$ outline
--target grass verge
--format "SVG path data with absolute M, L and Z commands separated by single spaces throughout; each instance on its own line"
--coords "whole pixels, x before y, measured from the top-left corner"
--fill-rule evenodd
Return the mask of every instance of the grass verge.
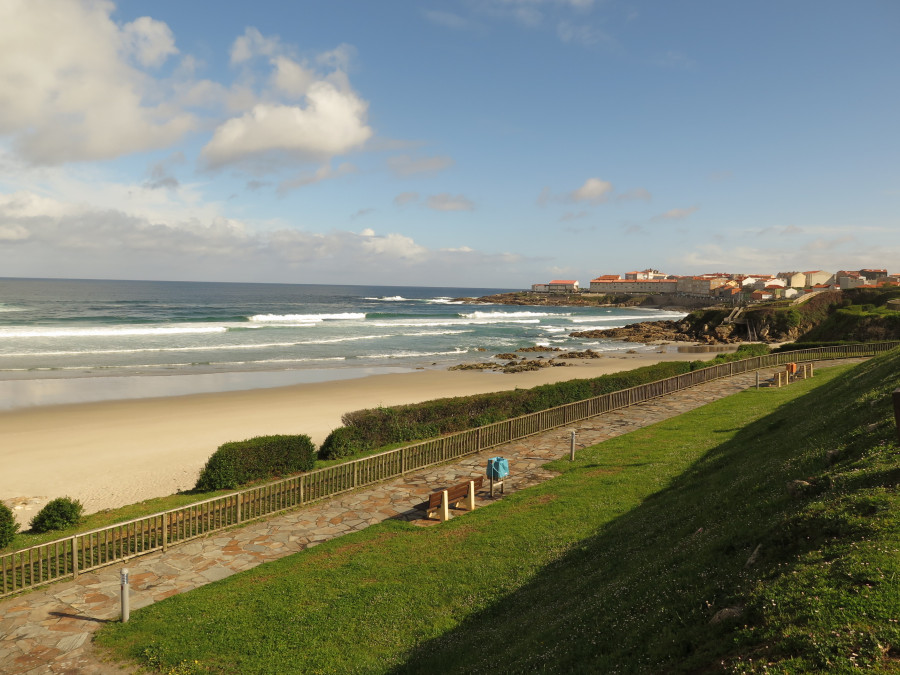
M 562 476 L 434 528 L 421 528 L 390 521 L 135 612 L 130 623 L 106 625 L 95 639 L 115 655 L 166 672 L 266 673 L 277 672 L 471 672 L 498 668 L 510 672 L 694 672 L 707 669 L 734 672 L 850 672 L 859 664 L 890 672 L 898 655 L 900 514 L 896 486 L 900 476 L 889 392 L 899 384 L 900 354 L 894 353 L 856 367 L 821 370 L 815 379 L 781 389 L 751 390 L 581 452 L 576 463 L 556 462 Z

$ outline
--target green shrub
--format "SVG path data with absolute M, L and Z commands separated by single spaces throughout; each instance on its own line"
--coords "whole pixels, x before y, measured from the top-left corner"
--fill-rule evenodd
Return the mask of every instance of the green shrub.
M 684 373 L 692 369 L 692 363 L 672 361 L 590 379 L 573 380 L 523 389 L 470 396 L 439 399 L 416 404 L 360 410 L 347 413 L 342 416 L 343 427 L 332 432 L 322 447 L 323 458 L 335 459 L 391 444 L 425 439 L 456 432 L 574 402 Z
M 371 446 L 362 435 L 356 427 L 344 427 L 335 428 L 324 441 L 320 449 L 320 457 L 327 460 L 342 459 L 369 450 Z
M 14 517 L 12 510 L 4 504 L 0 503 L 0 549 L 3 549 L 11 543 L 19 527 Z
M 760 343 L 749 343 L 740 345 L 735 352 L 718 354 L 715 358 L 707 362 L 702 361 L 692 362 L 694 371 L 711 365 L 715 365 L 754 357 L 767 355 L 772 351 L 768 345 Z
M 30 524 L 31 531 L 35 533 L 44 533 L 53 530 L 61 530 L 78 524 L 83 514 L 83 506 L 79 500 L 68 497 L 60 497 L 50 501 L 35 515 Z
M 242 441 L 226 443 L 219 447 L 207 462 L 202 470 L 195 486 L 195 490 L 206 491 L 237 488 L 248 483 L 311 470 L 314 466 L 317 453 L 314 445 L 308 435 L 275 435 L 257 437 Z

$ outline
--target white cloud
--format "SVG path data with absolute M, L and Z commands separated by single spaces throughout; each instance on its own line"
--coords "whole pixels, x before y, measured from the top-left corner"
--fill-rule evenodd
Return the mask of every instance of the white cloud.
M 195 127 L 195 118 L 160 97 L 161 83 L 134 65 L 157 66 L 177 51 L 168 26 L 145 16 L 121 28 L 109 18 L 114 5 L 106 1 L 30 0 L 0 3 L 0 42 L 3 46 L 3 56 L 0 60 L 0 134 L 11 135 L 16 152 L 33 163 L 51 164 L 76 160 L 107 159 L 139 151 L 167 146 Z
M 139 62 L 146 67 L 153 67 L 161 65 L 169 56 L 178 53 L 172 32 L 166 24 L 145 16 L 127 24 L 123 28 L 123 41 L 130 46 L 130 50 L 135 53 Z
M 462 195 L 457 195 L 453 196 L 448 193 L 442 193 L 435 195 L 429 196 L 426 201 L 426 206 L 431 209 L 439 211 L 471 211 L 475 209 L 475 204 Z
M 343 176 L 355 173 L 358 171 L 357 167 L 350 163 L 341 163 L 336 169 L 332 169 L 330 165 L 326 165 L 321 167 L 311 174 L 307 173 L 301 174 L 293 178 L 283 181 L 278 185 L 277 192 L 282 195 L 292 190 L 326 180 L 339 178 Z
M 0 266 L 7 274 L 113 278 L 157 278 L 162 269 L 172 279 L 218 279 L 226 269 L 233 280 L 246 280 L 391 283 L 419 284 L 424 277 L 448 285 L 458 282 L 459 268 L 484 270 L 483 277 L 471 283 L 498 284 L 520 258 L 509 253 L 489 254 L 463 247 L 433 250 L 400 233 L 378 234 L 369 227 L 358 233 L 340 230 L 320 234 L 280 224 L 261 227 L 226 216 L 214 209 L 197 213 L 186 207 L 157 219 L 144 209 L 96 208 L 83 201 L 53 199 L 28 191 L 0 195 Z M 153 191 L 163 200 L 168 191 Z M 173 210 L 179 205 L 169 198 Z
M 388 167 L 399 177 L 405 177 L 417 174 L 430 173 L 436 173 L 453 166 L 454 162 L 452 158 L 445 156 L 438 156 L 418 158 L 414 158 L 408 155 L 398 155 L 387 160 Z
M 404 206 L 407 204 L 415 202 L 419 200 L 419 194 L 416 192 L 403 192 L 395 197 L 393 201 L 394 205 L 400 207 Z
M 587 179 L 581 187 L 571 193 L 570 198 L 577 202 L 586 201 L 595 204 L 605 203 L 613 193 L 613 185 L 606 181 L 593 177 Z
M 260 103 L 241 117 L 232 118 L 218 127 L 209 143 L 202 149 L 202 155 L 210 168 L 219 168 L 226 165 L 281 156 L 301 161 L 320 161 L 358 149 L 372 136 L 373 131 L 366 123 L 367 103 L 349 91 L 341 91 L 329 82 L 318 81 L 311 85 L 306 96 L 307 107 Z
M 266 38 L 254 27 L 247 27 L 244 34 L 235 39 L 230 52 L 230 60 L 233 65 L 244 63 L 257 56 L 274 57 L 283 50 L 278 37 Z
M 274 70 L 271 80 L 275 89 L 292 98 L 300 98 L 308 92 L 316 78 L 315 73 L 286 56 L 278 56 L 273 59 L 273 66 Z
M 699 210 L 700 207 L 695 205 L 687 208 L 677 208 L 671 209 L 661 214 L 654 216 L 652 220 L 682 220 Z
M 212 169 L 232 165 L 258 172 L 279 168 L 286 163 L 321 162 L 360 149 L 374 135 L 367 123 L 368 104 L 352 90 L 346 72 L 355 50 L 344 43 L 315 57 L 314 63 L 296 61 L 277 37 L 267 37 L 251 26 L 232 44 L 231 64 L 241 66 L 243 87 L 236 86 L 227 92 L 231 107 L 243 113 L 221 123 L 201 152 L 206 167 Z M 267 87 L 256 93 L 256 57 L 264 57 L 271 69 Z M 330 68 L 330 72 L 321 72 L 321 68 Z

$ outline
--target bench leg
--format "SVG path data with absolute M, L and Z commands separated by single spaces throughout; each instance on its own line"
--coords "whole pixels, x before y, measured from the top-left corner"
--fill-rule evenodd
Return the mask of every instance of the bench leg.
M 472 512 L 475 508 L 475 485 L 474 481 L 469 481 L 469 489 L 467 499 L 467 509 Z
M 439 519 L 442 523 L 450 519 L 449 509 L 449 499 L 448 490 L 443 490 L 441 498 L 441 504 L 439 514 Z

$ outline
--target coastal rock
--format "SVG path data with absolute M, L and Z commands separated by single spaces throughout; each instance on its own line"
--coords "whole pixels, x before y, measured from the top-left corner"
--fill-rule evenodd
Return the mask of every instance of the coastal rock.
M 516 354 L 512 353 L 503 353 L 499 354 L 496 354 L 494 358 L 506 360 L 515 360 L 519 358 Z
M 544 346 L 540 345 L 530 347 L 520 348 L 515 351 L 520 352 L 560 352 L 564 350 L 559 347 Z
M 592 359 L 601 358 L 603 355 L 590 349 L 582 351 L 574 351 L 564 352 L 558 355 L 556 358 L 561 359 Z
M 698 336 L 689 331 L 689 326 L 681 322 L 667 321 L 643 322 L 632 324 L 622 327 L 598 330 L 570 332 L 570 337 L 589 338 L 623 339 L 631 342 L 652 343 L 665 341 L 670 342 L 698 341 Z

